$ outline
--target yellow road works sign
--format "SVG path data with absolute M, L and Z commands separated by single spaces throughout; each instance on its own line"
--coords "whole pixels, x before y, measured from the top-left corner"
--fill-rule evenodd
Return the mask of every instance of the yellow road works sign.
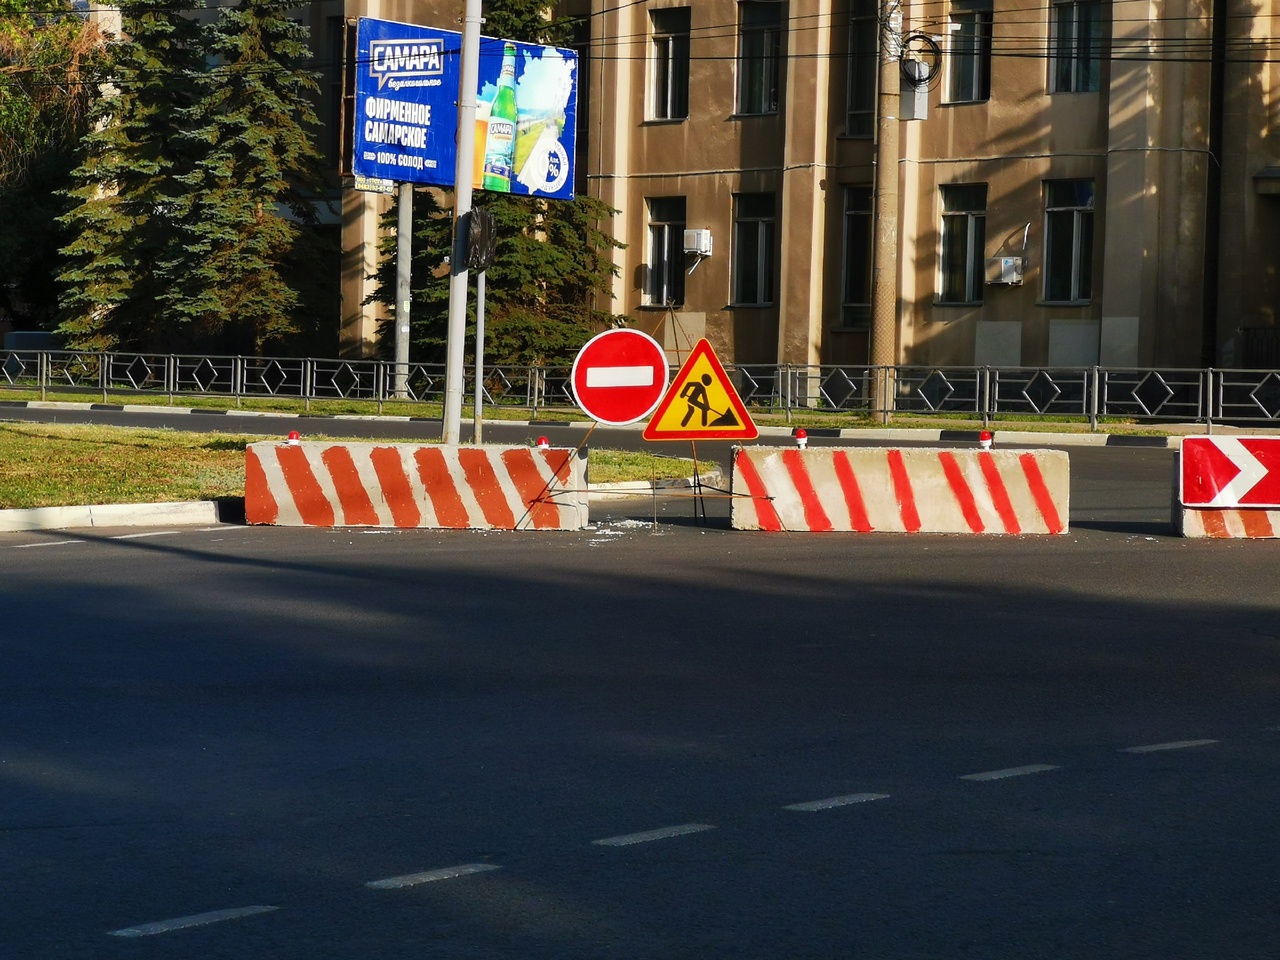
M 758 437 L 758 431 L 715 353 L 706 339 L 702 339 L 696 345 L 676 375 L 642 435 L 647 440 L 749 440 Z

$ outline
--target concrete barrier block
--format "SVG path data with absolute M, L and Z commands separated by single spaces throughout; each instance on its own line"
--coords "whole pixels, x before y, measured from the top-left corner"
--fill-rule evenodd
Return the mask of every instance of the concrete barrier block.
M 1066 534 L 1069 512 L 1069 461 L 1066 451 L 967 450 L 927 448 L 789 448 L 743 447 L 735 451 L 731 481 L 731 522 L 734 529 L 753 530 L 1023 534 Z
M 1182 461 L 1180 452 L 1175 455 L 1172 476 L 1171 519 L 1175 534 L 1187 538 L 1238 539 L 1269 539 L 1280 538 L 1280 509 L 1231 507 L 1227 508 L 1185 507 L 1180 500 L 1180 486 Z
M 415 528 L 577 530 L 588 524 L 585 452 L 559 448 L 317 442 L 294 443 L 266 442 L 250 444 L 246 450 L 246 522 L 298 526 L 358 526 Z

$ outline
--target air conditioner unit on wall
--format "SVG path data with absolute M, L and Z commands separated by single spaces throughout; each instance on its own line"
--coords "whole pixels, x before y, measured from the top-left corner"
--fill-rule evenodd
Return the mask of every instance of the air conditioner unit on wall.
M 1019 285 L 1023 284 L 1024 264 L 1024 257 L 1008 256 L 990 258 L 986 259 L 986 284 L 991 285 Z
M 712 255 L 712 235 L 710 229 L 685 229 L 683 236 L 683 246 L 685 254 L 691 254 L 701 257 L 708 257 Z

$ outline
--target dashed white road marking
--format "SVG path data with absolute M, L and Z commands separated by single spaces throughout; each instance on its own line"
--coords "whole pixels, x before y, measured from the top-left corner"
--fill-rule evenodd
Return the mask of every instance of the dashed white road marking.
M 1195 740 L 1179 741 L 1122 748 L 1119 752 L 1133 753 L 1137 754 L 1191 748 L 1215 744 L 1220 741 L 1212 739 L 1201 739 Z
M 122 937 L 142 937 L 210 924 L 278 910 L 277 906 L 260 906 L 260 905 L 214 911 L 110 931 L 108 935 Z
M 857 793 L 818 800 L 787 805 L 783 809 L 802 812 L 813 812 L 889 798 L 889 795 L 873 793 Z
M 64 545 L 85 543 L 85 540 L 75 540 L 50 541 L 12 545 L 14 549 L 24 549 L 59 546 Z
M 691 823 L 652 830 L 591 841 L 594 845 L 613 846 L 625 846 L 659 840 L 714 829 L 713 825 Z
M 171 530 L 155 531 L 118 535 L 107 538 L 113 540 L 125 540 L 146 538 L 171 535 L 176 535 L 181 531 Z
M 1059 766 L 1043 764 L 1035 764 L 1018 767 L 970 774 L 961 776 L 960 779 L 975 781 L 988 781 L 1028 775 L 1056 770 Z
M 397 889 L 472 874 L 500 869 L 500 865 L 480 863 L 467 864 L 367 882 L 366 886 L 372 889 Z

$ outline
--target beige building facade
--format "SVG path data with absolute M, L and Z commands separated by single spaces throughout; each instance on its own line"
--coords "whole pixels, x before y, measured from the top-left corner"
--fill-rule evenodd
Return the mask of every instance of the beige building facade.
M 1215 0 L 1060 0 L 1038 8 L 1008 0 L 913 3 L 901 7 L 908 60 L 918 60 L 928 82 L 905 85 L 899 112 L 898 210 L 874 210 L 879 3 L 869 0 L 658 0 L 634 4 L 584 0 L 565 11 L 584 17 L 578 138 L 587 146 L 577 183 L 616 209 L 611 231 L 622 243 L 609 308 L 653 332 L 675 352 L 706 336 L 723 359 L 741 364 L 860 364 L 868 361 L 875 218 L 897 218 L 896 361 L 927 365 L 1123 366 L 1280 365 L 1275 315 L 1280 299 L 1280 169 L 1276 65 L 1266 61 L 1273 4 Z M 379 214 L 391 200 L 347 190 L 344 201 L 343 346 L 350 356 L 370 352 L 380 317 L 362 302 L 376 258 Z M 343 17 L 370 16 L 458 29 L 462 4 L 328 0 L 312 7 L 313 34 L 331 45 Z

